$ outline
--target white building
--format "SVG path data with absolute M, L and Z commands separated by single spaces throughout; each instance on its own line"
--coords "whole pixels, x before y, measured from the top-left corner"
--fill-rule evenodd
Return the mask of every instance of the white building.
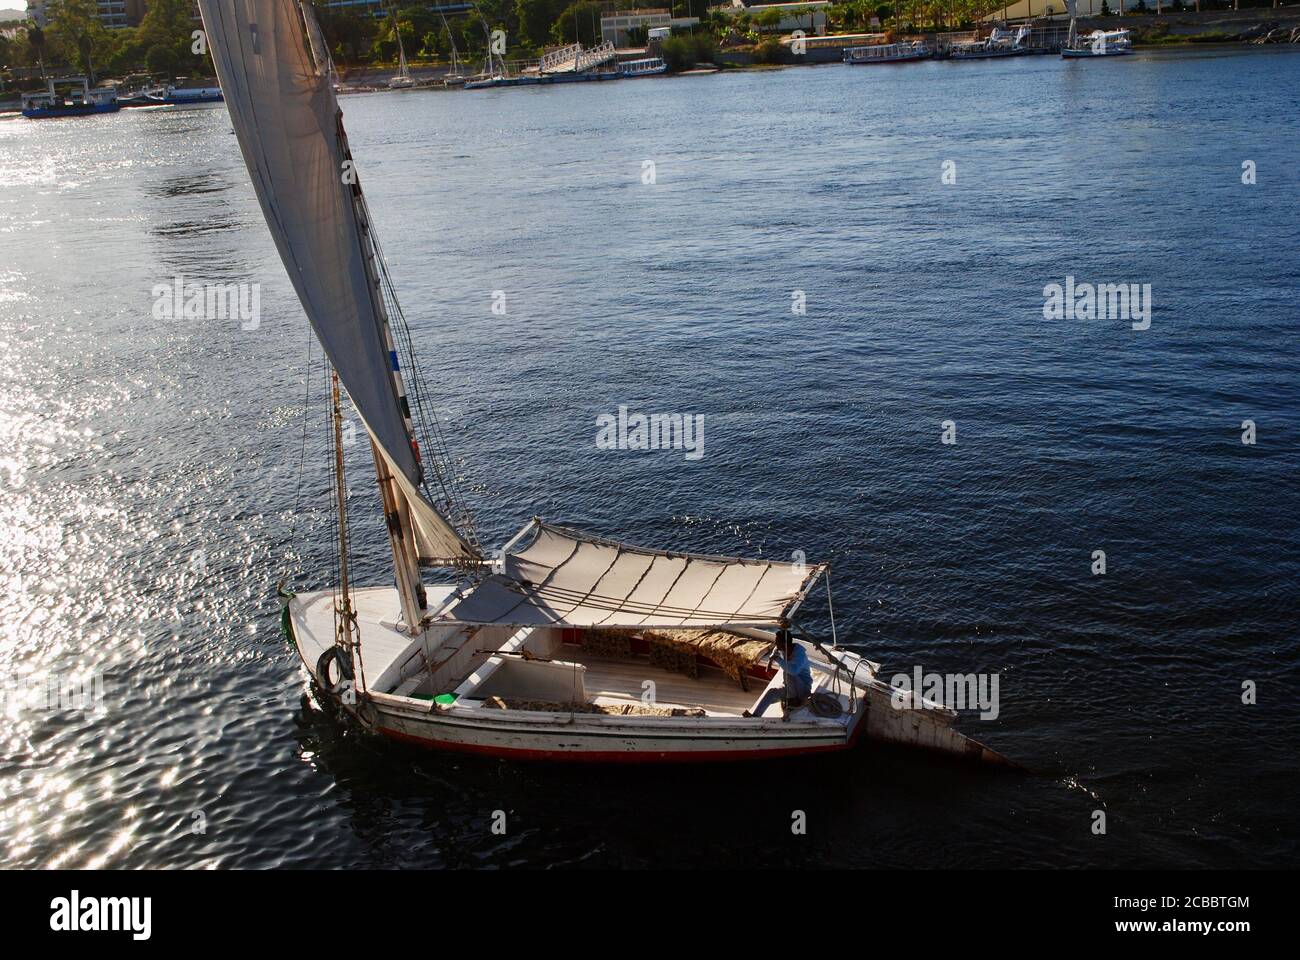
M 781 15 L 781 19 L 774 28 L 766 28 L 781 32 L 787 32 L 797 29 L 801 29 L 811 34 L 824 35 L 827 27 L 827 15 L 826 10 L 831 4 L 831 0 L 812 0 L 805 2 L 751 4 L 746 5 L 740 0 L 732 0 L 731 4 L 713 8 L 715 12 L 731 16 L 737 16 L 747 13 L 756 18 L 767 11 L 778 11 Z
M 27 5 L 27 17 L 38 27 L 45 28 L 48 24 L 48 12 L 49 0 L 28 0 Z
M 652 28 L 667 28 L 695 26 L 700 22 L 697 17 L 673 17 L 668 9 L 644 9 L 638 10 L 619 11 L 611 15 L 601 15 L 601 40 L 613 43 L 616 48 L 630 47 L 629 30 L 636 28 L 644 28 L 648 32 Z
M 124 28 L 129 25 L 126 0 L 97 0 L 99 19 L 104 26 L 113 29 Z
M 995 9 L 981 19 L 989 21 L 1035 19 L 1043 17 L 1054 18 L 1064 18 L 1068 16 L 1066 0 L 1020 0 Z M 1084 17 L 1100 16 L 1102 12 L 1102 0 L 1076 0 L 1077 16 Z M 1137 0 L 1107 0 L 1111 12 L 1118 13 L 1120 9 L 1133 10 L 1137 5 Z M 1146 0 L 1149 11 L 1155 13 L 1157 0 Z
M 115 29 L 138 25 L 145 12 L 145 0 L 96 0 L 97 13 L 101 22 L 106 28 Z M 49 25 L 51 9 L 54 0 L 28 0 L 27 17 L 38 26 L 43 28 Z

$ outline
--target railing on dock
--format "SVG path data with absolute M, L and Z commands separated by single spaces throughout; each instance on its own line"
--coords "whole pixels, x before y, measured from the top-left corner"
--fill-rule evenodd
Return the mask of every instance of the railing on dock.
M 1033 52 L 1058 52 L 1066 41 L 1068 34 L 1068 25 L 1033 25 L 1028 35 L 1021 41 L 1020 46 Z M 984 29 L 959 32 L 938 33 L 934 35 L 934 48 L 940 51 L 946 51 L 959 44 L 977 42 L 988 37 L 994 25 L 1000 27 L 1005 34 L 1011 32 L 1010 28 L 1002 24 L 991 24 Z
M 612 42 L 606 41 L 593 48 L 586 49 L 579 43 L 572 44 L 547 53 L 541 58 L 539 69 L 541 73 L 582 72 L 604 64 L 616 58 L 616 49 Z

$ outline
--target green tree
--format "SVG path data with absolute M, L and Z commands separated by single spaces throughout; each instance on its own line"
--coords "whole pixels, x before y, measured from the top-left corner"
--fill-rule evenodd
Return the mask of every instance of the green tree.
M 689 36 L 668 36 L 661 45 L 661 54 L 670 72 L 677 72 L 691 67 L 694 63 L 694 46 Z
M 150 0 L 146 13 L 139 27 L 141 41 L 148 43 L 160 43 L 170 47 L 176 45 L 180 40 L 185 40 L 187 51 L 192 38 L 192 32 L 198 25 L 192 20 L 193 4 L 188 0 Z
M 44 30 L 40 26 L 32 25 L 27 29 L 26 34 L 27 43 L 42 71 L 44 77 L 44 68 L 46 41 Z
M 445 40 L 446 34 L 441 31 L 428 31 L 423 36 L 418 56 L 429 59 L 437 59 L 445 52 L 449 51 L 450 47 Z
M 518 25 L 519 40 L 538 49 L 548 44 L 551 38 L 551 28 L 571 0 L 516 0 L 515 14 Z
M 94 75 L 94 56 L 98 48 L 106 47 L 107 31 L 99 20 L 96 0 L 59 0 L 49 10 L 51 31 L 56 35 L 67 61 L 93 79 Z
M 551 28 L 551 37 L 554 42 L 562 45 L 580 41 L 587 48 L 596 45 L 601 41 L 600 25 L 601 4 L 592 0 L 577 0 L 561 12 Z
M 153 74 L 164 74 L 172 77 L 176 72 L 176 58 L 174 52 L 164 44 L 156 43 L 148 48 L 145 57 L 145 64 L 149 72 Z
M 378 29 L 376 19 L 346 10 L 336 11 L 323 7 L 318 9 L 322 29 L 337 62 L 341 64 L 361 62 L 372 47 Z

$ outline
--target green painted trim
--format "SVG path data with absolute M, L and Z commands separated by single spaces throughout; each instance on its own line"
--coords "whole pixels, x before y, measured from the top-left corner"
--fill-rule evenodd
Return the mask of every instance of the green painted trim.
M 292 647 L 296 648 L 296 638 L 293 631 L 289 606 L 287 602 L 283 606 L 280 618 L 280 625 L 282 634 L 285 639 Z M 294 598 L 295 594 L 282 589 L 277 592 L 280 597 L 289 600 Z

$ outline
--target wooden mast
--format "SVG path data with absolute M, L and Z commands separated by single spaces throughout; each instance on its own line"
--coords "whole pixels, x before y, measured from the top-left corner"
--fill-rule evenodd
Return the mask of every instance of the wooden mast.
M 405 495 L 395 481 L 387 461 L 372 437 L 371 442 L 384 516 L 394 563 L 394 575 L 406 631 L 414 636 L 421 631 L 426 598 L 420 572 L 419 558 L 410 506 Z M 401 406 L 408 436 L 414 447 L 415 435 L 403 378 L 397 363 L 397 351 L 383 294 L 383 284 L 378 263 L 379 253 L 357 179 L 354 175 L 350 181 L 350 194 L 354 212 L 361 230 L 363 262 L 382 341 L 393 361 L 391 372 L 394 393 Z M 352 156 L 340 112 L 337 118 L 337 135 L 345 159 L 351 162 Z
M 336 608 L 336 644 L 339 650 L 346 655 L 353 669 L 353 676 L 357 677 L 354 643 L 355 618 L 351 603 L 350 593 L 349 552 L 342 433 L 342 422 L 339 379 L 336 371 L 331 371 L 332 385 L 332 408 L 336 505 L 339 528 L 339 598 Z
M 425 595 L 419 572 L 418 554 L 415 544 L 409 506 L 404 495 L 395 483 L 391 471 L 373 439 L 372 448 L 385 520 L 393 556 L 396 584 L 401 602 L 403 618 L 407 631 L 413 635 L 419 633 L 422 626 Z

